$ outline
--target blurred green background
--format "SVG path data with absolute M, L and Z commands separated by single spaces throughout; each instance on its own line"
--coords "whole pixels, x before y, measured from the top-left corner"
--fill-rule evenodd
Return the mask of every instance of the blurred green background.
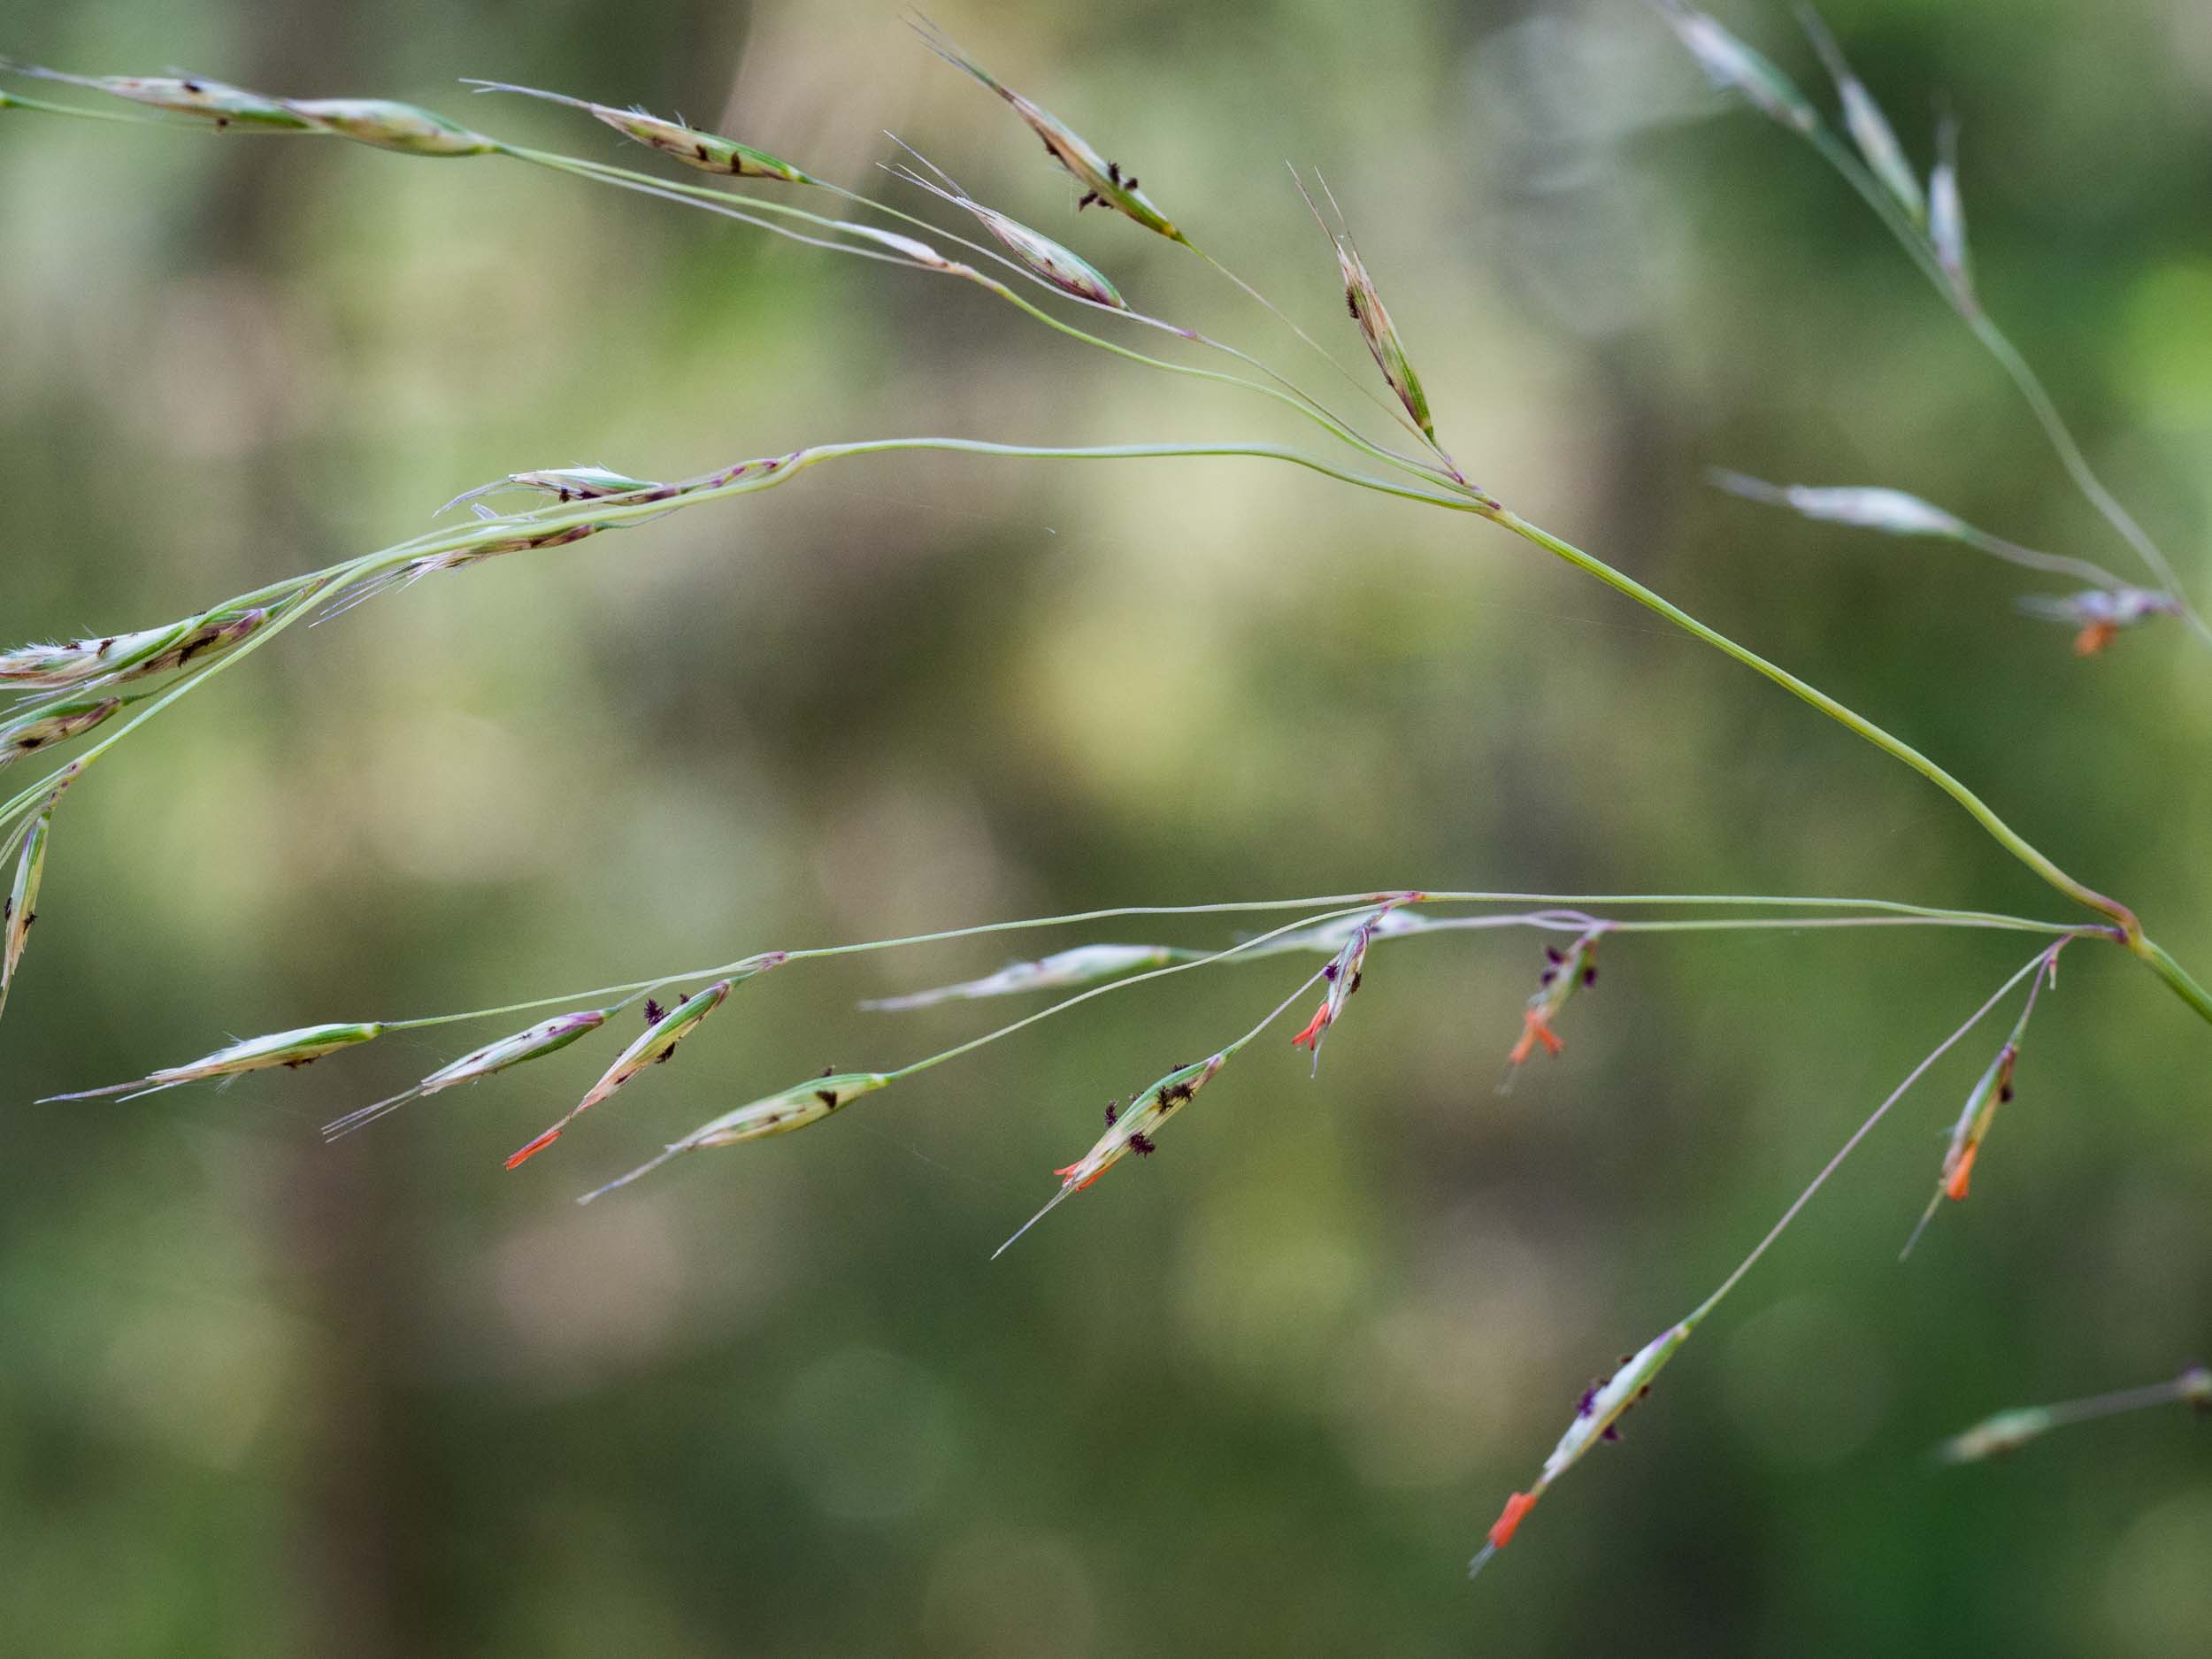
M 1419 887 L 1862 894 L 2066 914 L 1932 788 L 1737 666 L 1502 534 L 1256 461 L 1053 465 L 912 455 L 825 467 L 776 493 L 442 578 L 283 640 L 119 749 L 60 814 L 36 941 L 0 1037 L 0 1647 L 27 1655 L 1218 1655 L 1945 1652 L 2162 1658 L 2212 1652 L 2212 1439 L 2177 1410 L 2070 1431 L 2001 1465 L 1935 1471 L 1929 1446 L 1993 1409 L 2155 1379 L 2212 1348 L 2211 1033 L 2118 953 L 2072 952 L 1974 1188 L 1901 1271 L 1894 1259 L 1988 1040 L 1962 1048 L 1893 1118 L 1477 1586 L 1459 1575 L 1507 1491 L 1529 1480 L 1588 1379 L 1701 1299 L 1877 1099 L 2024 954 L 2017 940 L 1916 931 L 1619 941 L 1563 1024 L 1569 1053 L 1494 1092 L 1539 953 L 1517 933 L 1380 947 L 1319 1077 L 1271 1036 L 1133 1165 L 988 1262 L 1096 1131 L 1100 1106 L 1245 1027 L 1296 978 L 1280 960 L 1134 989 L 871 1099 L 818 1132 L 690 1159 L 588 1211 L 568 1201 L 704 1118 L 818 1069 L 901 1064 L 1029 1005 L 864 1016 L 854 1002 L 1000 966 L 991 942 L 797 968 L 749 984 L 687 1048 L 513 1176 L 499 1162 L 596 1074 L 604 1041 L 322 1147 L 316 1128 L 511 1024 L 396 1038 L 300 1073 L 121 1103 L 29 1104 L 290 1025 L 477 1007 L 782 947 L 1100 906 Z M 1707 490 L 1703 468 L 1908 488 L 2034 546 L 2127 557 L 2058 475 L 2019 403 L 1857 201 L 1799 144 L 1710 95 L 1653 13 L 1633 4 L 947 4 L 946 27 L 1125 163 L 1174 218 L 1365 369 L 1286 157 L 1333 183 L 1471 476 L 1929 749 L 2085 879 L 2126 897 L 2200 975 L 2212 966 L 2212 663 L 2169 624 L 2085 662 L 2011 601 L 2039 583 L 1966 552 L 1809 525 Z M 452 494 L 516 468 L 590 462 L 664 478 L 811 442 L 918 432 L 1053 443 L 1309 435 L 1274 407 L 1087 353 L 963 286 L 819 255 L 705 216 L 492 160 L 433 165 L 352 148 L 0 115 L 0 427 L 10 482 L 0 589 L 6 641 L 138 626 L 416 533 Z M 2202 598 L 2212 488 L 2212 15 L 2196 0 L 1834 0 L 1828 16 L 1924 165 L 1939 107 L 1963 119 L 1965 197 L 1985 296 Z M 988 199 L 1094 257 L 1143 306 L 1303 366 L 1280 328 L 1179 250 L 1089 213 L 1010 115 L 864 0 L 639 6 L 0 0 L 0 49 L 77 71 L 194 70 L 281 94 L 411 96 L 512 137 L 649 169 L 653 159 L 569 111 L 466 96 L 457 76 L 506 78 L 687 116 L 871 187 L 895 127 Z M 1721 18 L 1815 84 L 1785 7 L 1734 4 Z M 1211 944 L 1230 926 L 1104 933 Z

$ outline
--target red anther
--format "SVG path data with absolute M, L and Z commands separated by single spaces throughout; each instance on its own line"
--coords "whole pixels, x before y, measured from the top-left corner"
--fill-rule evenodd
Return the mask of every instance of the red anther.
M 1978 1149 L 1978 1142 L 1968 1144 L 1947 1179 L 1944 1189 L 1945 1196 L 1953 1201 L 1963 1201 L 1968 1195 L 1971 1171 Z
M 1539 1494 L 1517 1492 L 1509 1496 L 1500 1517 L 1488 1532 L 1488 1541 L 1493 1549 L 1502 1549 L 1509 1544 L 1524 1517 L 1537 1502 Z
M 1329 1002 L 1325 999 L 1306 1027 L 1291 1040 L 1294 1048 L 1307 1048 L 1315 1044 L 1329 1023 Z
M 1064 1187 L 1068 1186 L 1075 1172 L 1083 1167 L 1079 1162 L 1054 1171 L 1055 1174 L 1063 1178 L 1062 1183 Z M 1080 1191 L 1094 1182 L 1105 1171 L 1102 1167 L 1075 1187 L 1075 1190 Z
M 558 1126 L 548 1130 L 509 1156 L 505 1164 L 507 1170 L 511 1171 L 559 1138 L 562 1132 Z
M 2074 637 L 2073 649 L 2077 655 L 2086 656 L 2099 653 L 2106 648 L 2116 635 L 2119 630 L 2117 625 L 2110 621 L 2098 621 L 2087 625 Z

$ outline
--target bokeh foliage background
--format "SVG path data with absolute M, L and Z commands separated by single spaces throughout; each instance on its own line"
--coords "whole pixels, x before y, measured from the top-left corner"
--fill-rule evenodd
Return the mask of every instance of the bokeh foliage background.
M 2212 1342 L 2208 1032 L 2117 954 L 2072 953 L 1974 1192 L 1903 1271 L 1893 1260 L 1980 1051 L 1943 1066 L 1473 1592 L 1460 1565 L 1599 1371 L 1703 1296 L 1870 1105 L 2023 954 L 2016 941 L 1916 932 L 1622 942 L 1565 1024 L 1569 1055 L 1494 1093 L 1537 950 L 1517 936 L 1386 948 L 1317 1080 L 1277 1041 L 1225 1074 L 1163 1147 L 987 1264 L 1118 1095 L 1249 1023 L 1284 987 L 1280 963 L 1138 990 L 872 1099 L 818 1133 L 697 1158 L 588 1211 L 566 1201 L 703 1118 L 812 1070 L 909 1059 L 998 1011 L 864 1017 L 855 1000 L 998 966 L 986 946 L 799 969 L 749 985 L 687 1048 L 514 1177 L 498 1162 L 593 1075 L 604 1046 L 425 1104 L 332 1149 L 314 1131 L 476 1040 L 394 1041 L 300 1074 L 124 1103 L 28 1104 L 288 1025 L 492 1003 L 764 949 L 1106 904 L 1415 886 L 1849 893 L 2064 913 L 1934 791 L 1768 686 L 1504 537 L 1251 461 L 1083 468 L 914 456 L 824 469 L 774 495 L 445 578 L 281 641 L 119 751 L 62 814 L 36 942 L 0 1040 L 0 1645 L 24 1654 L 893 1655 L 1978 1653 L 2180 1656 L 2212 1652 L 2212 1440 L 2177 1412 L 2075 1431 L 2000 1467 L 1932 1471 L 1927 1447 L 1990 1409 L 2163 1377 Z M 1168 211 L 1356 359 L 1325 255 L 1281 168 L 1318 162 L 1347 205 L 1457 454 L 1486 486 L 1927 748 L 2202 971 L 2212 956 L 2212 672 L 2170 626 L 2078 663 L 2002 566 L 1793 521 L 1706 491 L 1703 467 L 1908 488 L 2023 541 L 2125 558 L 2064 484 L 2013 396 L 1845 188 L 1770 126 L 1715 102 L 1655 18 L 1632 4 L 967 4 L 940 19 L 1002 73 L 1133 165 Z M 591 461 L 663 478 L 812 441 L 922 431 L 1058 443 L 1298 434 L 1269 411 L 1083 352 L 959 286 L 827 259 L 710 219 L 490 161 L 430 165 L 343 146 L 103 127 L 0 117 L 0 428 L 10 483 L 0 584 L 7 640 L 139 626 L 414 532 L 449 495 L 513 468 Z M 1957 111 L 1982 288 L 2202 597 L 2212 488 L 2212 16 L 2195 0 L 1836 0 L 1829 17 L 1923 158 L 1938 99 Z M 191 68 L 279 93 L 413 96 L 518 138 L 649 167 L 588 120 L 461 93 L 470 73 L 678 111 L 859 183 L 896 127 L 989 200 L 1070 240 L 1151 309 L 1271 349 L 1282 334 L 1178 250 L 1087 214 L 1006 111 L 926 55 L 882 4 L 333 5 L 321 0 L 4 1 L 0 46 L 77 70 Z M 1731 5 L 1722 18 L 1815 83 L 1781 6 Z

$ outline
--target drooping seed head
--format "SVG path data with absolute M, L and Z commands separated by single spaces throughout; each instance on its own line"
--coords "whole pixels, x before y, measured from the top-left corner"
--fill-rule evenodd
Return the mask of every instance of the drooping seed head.
M 1389 906 L 1363 918 L 1337 954 L 1323 970 L 1327 987 L 1325 995 L 1308 1025 L 1291 1040 L 1294 1047 L 1308 1047 L 1313 1056 L 1313 1072 L 1317 1074 L 1321 1048 L 1329 1030 L 1340 1017 L 1351 995 L 1361 989 L 1365 956 L 1379 924 L 1392 912 Z
M 338 1049 L 372 1041 L 386 1028 L 378 1023 L 322 1025 L 288 1031 L 238 1042 L 187 1064 L 157 1070 L 139 1080 L 91 1090 L 46 1098 L 55 1101 L 83 1099 L 136 1092 L 150 1092 L 196 1081 L 231 1077 L 276 1067 L 298 1068 Z
M 1403 349 L 1402 340 L 1344 224 L 1340 209 L 1337 210 L 1338 226 L 1333 229 L 1324 219 L 1294 169 L 1293 175 L 1317 223 L 1329 237 L 1337 259 L 1348 307 L 1384 377 L 1411 419 L 1432 445 L 1435 441 L 1434 426 L 1425 391 Z
M 1164 1124 L 1183 1108 L 1225 1065 L 1229 1053 L 1224 1050 L 1198 1062 L 1176 1068 L 1132 1099 L 1127 1108 L 1109 1113 L 1106 1131 L 1082 1158 L 1053 1171 L 1062 1179 L 1060 1187 L 1048 1202 L 994 1253 L 994 1260 L 1070 1195 L 1086 1188 L 1131 1152 L 1145 1156 L 1156 1148 L 1153 1138 Z
M 121 699 L 111 696 L 60 705 L 41 715 L 0 726 L 0 768 L 28 754 L 72 739 L 95 728 L 120 710 Z
M 225 655 L 265 624 L 270 613 L 265 607 L 252 607 L 209 616 L 188 626 L 182 635 L 173 643 L 117 674 L 119 683 L 166 672 Z
M 51 800 L 23 830 L 10 889 L 0 900 L 0 1009 L 4 1007 L 36 916 L 36 905 L 51 827 L 52 806 Z
M 1028 99 L 1002 84 L 962 52 L 935 26 L 918 17 L 910 21 L 929 49 L 1000 96 L 1041 140 L 1048 154 L 1085 188 L 1078 209 L 1099 203 L 1148 229 L 1179 242 L 1187 240 L 1139 187 L 1138 178 L 1105 157 L 1067 126 Z
M 1969 259 L 1966 228 L 1956 165 L 1957 122 L 1947 117 L 1938 130 L 1938 162 L 1932 173 L 1929 186 L 1929 235 L 1937 260 L 1960 307 L 1971 314 L 1978 307 Z
M 676 1004 L 662 1020 L 649 1026 L 613 1063 L 588 1093 L 566 1115 L 507 1159 L 507 1168 L 512 1170 L 558 1139 L 567 1124 L 581 1113 L 612 1095 L 647 1067 L 667 1059 L 677 1046 L 723 1002 L 738 979 L 760 970 L 749 967 L 746 972 L 714 982 Z
M 496 142 L 419 106 L 388 100 L 363 99 L 281 100 L 283 109 L 305 120 L 313 128 L 375 147 L 418 156 L 459 157 L 491 153 L 499 148 Z
M 2013 1453 L 2057 1425 L 2058 1417 L 2046 1408 L 2027 1408 L 2004 1411 L 1992 1417 L 1944 1442 L 1937 1450 L 1937 1457 L 1947 1463 L 1965 1463 Z
M 2067 595 L 2030 595 L 2016 599 L 2016 606 L 2026 614 L 2073 626 L 2078 630 L 2073 646 L 2078 654 L 2086 656 L 2101 651 L 2121 631 L 2136 626 L 2154 616 L 2179 614 L 2179 603 L 2172 595 L 2156 590 L 2124 587 L 2114 590 L 2091 589 Z
M 107 637 L 60 643 L 27 645 L 0 653 L 0 685 L 9 688 L 35 689 L 64 688 L 117 672 L 119 668 L 144 659 L 182 636 L 191 623 L 180 621 L 157 628 Z
M 864 1002 L 860 1006 L 872 1011 L 895 1011 L 923 1008 L 954 1000 L 968 1000 L 1067 987 L 1119 977 L 1135 971 L 1194 958 L 1202 953 L 1160 946 L 1099 944 L 1079 947 L 1033 961 L 1017 963 L 984 978 L 893 997 Z
M 1922 499 L 1899 490 L 1879 487 L 1846 487 L 1778 486 L 1740 473 L 1715 469 L 1708 475 L 1717 487 L 1747 499 L 1787 506 L 1809 518 L 1873 529 L 1897 535 L 1922 535 L 1959 540 L 1972 538 L 1971 527 L 1954 515 Z
M 1928 207 L 1916 174 L 1891 127 L 1869 90 L 1854 73 L 1835 39 L 1809 4 L 1800 8 L 1801 21 L 1836 84 L 1843 109 L 1846 127 L 1871 173 L 1916 224 L 1925 221 Z
M 1128 310 L 1127 303 L 1108 277 L 1070 249 L 1010 218 L 974 200 L 926 158 L 907 149 L 946 181 L 941 185 L 906 167 L 895 169 L 898 175 L 934 196 L 972 214 L 994 237 L 1044 280 L 1078 298 L 1111 309 Z
M 947 273 L 974 277 L 979 274 L 967 266 L 948 257 L 927 243 L 913 237 L 857 223 L 840 220 L 835 227 L 838 232 L 875 243 L 918 265 Z
M 1648 1391 L 1653 1380 L 1691 1334 L 1693 1321 L 1674 1325 L 1634 1354 L 1625 1357 L 1612 1376 L 1593 1388 L 1578 1402 L 1575 1415 L 1528 1491 L 1513 1493 L 1490 1532 L 1486 1547 L 1470 1562 L 1469 1577 L 1478 1573 L 1492 1556 L 1509 1543 L 1524 1517 L 1554 1482 L 1598 1443 L 1617 1437 L 1612 1432 L 1623 1414 Z
M 611 1010 L 593 1010 L 565 1013 L 488 1044 L 431 1073 L 409 1090 L 339 1118 L 324 1127 L 326 1139 L 335 1139 L 371 1122 L 408 1102 L 464 1083 L 472 1082 L 565 1048 L 603 1024 Z
M 277 100 L 201 77 L 85 76 L 63 73 L 0 58 L 0 70 L 90 88 L 171 112 L 210 120 L 218 127 L 234 126 L 275 130 L 308 130 L 313 124 Z
M 1552 1025 L 1570 998 L 1597 978 L 1594 954 L 1607 928 L 1602 923 L 1591 926 L 1565 949 L 1546 948 L 1547 964 L 1540 974 L 1539 987 L 1525 1004 L 1522 1033 L 1509 1053 L 1508 1079 L 1540 1044 L 1548 1055 L 1556 1057 L 1565 1046 Z
M 884 1072 L 832 1072 L 745 1104 L 703 1125 L 664 1148 L 661 1154 L 613 1180 L 580 1196 L 578 1202 L 588 1202 L 610 1191 L 626 1185 L 682 1154 L 792 1132 L 821 1121 L 858 1097 L 887 1086 L 893 1079 Z
M 708 172 L 738 177 L 773 179 L 793 183 L 817 184 L 820 180 L 779 157 L 730 139 L 634 109 L 625 110 L 538 88 L 506 83 L 470 81 L 479 91 L 515 93 L 583 110 L 629 139 L 659 151 L 687 165 Z
M 1811 133 L 1821 125 L 1816 110 L 1799 89 L 1774 65 L 1727 31 L 1709 16 L 1676 0 L 1659 0 L 1663 14 L 1715 86 L 1738 93 L 1770 118 L 1799 133 Z

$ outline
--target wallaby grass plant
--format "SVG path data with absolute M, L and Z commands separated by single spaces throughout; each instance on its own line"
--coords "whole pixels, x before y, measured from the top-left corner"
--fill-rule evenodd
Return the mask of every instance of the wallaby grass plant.
M 669 481 L 585 465 L 524 469 L 455 498 L 471 517 L 150 629 L 0 652 L 0 685 L 19 695 L 0 730 L 0 766 L 98 733 L 72 760 L 0 802 L 14 864 L 0 965 L 0 1009 L 22 964 L 59 802 L 88 767 L 165 710 L 295 627 L 467 565 L 642 526 L 673 512 L 780 488 L 814 466 L 909 449 L 1024 460 L 1254 459 L 1300 466 L 1350 487 L 1486 520 L 1579 569 L 1791 693 L 1934 784 L 2005 849 L 2086 916 L 2070 921 L 1849 897 L 1381 890 L 1252 902 L 1131 907 L 974 925 L 903 938 L 757 950 L 726 963 L 458 1014 L 315 1026 L 248 1040 L 125 1083 L 57 1098 L 146 1092 L 311 1062 L 391 1033 L 530 1015 L 536 1020 L 330 1124 L 334 1138 L 456 1084 L 477 1082 L 580 1041 L 641 1004 L 645 1024 L 572 1110 L 509 1157 L 511 1170 L 553 1145 L 583 1113 L 669 1058 L 748 978 L 818 959 L 970 937 L 1167 918 L 1286 916 L 1261 933 L 1207 949 L 1166 943 L 1081 941 L 979 979 L 879 1000 L 886 1011 L 1056 989 L 1072 995 L 912 1062 L 807 1078 L 705 1121 L 642 1165 L 582 1195 L 593 1199 L 685 1155 L 810 1127 L 869 1094 L 1122 989 L 1202 969 L 1293 956 L 1298 973 L 1247 1032 L 1198 1059 L 1177 1062 L 1106 1112 L 1102 1131 L 1016 1237 L 1133 1154 L 1141 1158 L 1201 1088 L 1319 988 L 1318 1006 L 1290 1042 L 1319 1054 L 1385 947 L 1423 933 L 1516 929 L 1548 940 L 1535 987 L 1503 1047 L 1508 1079 L 1538 1050 L 1558 1056 L 1568 1001 L 1595 982 L 1600 944 L 1609 958 L 1640 933 L 1834 927 L 1948 927 L 2030 933 L 2039 947 L 1880 1103 L 1709 1297 L 1589 1387 L 1536 1479 L 1508 1502 L 1474 1567 L 1507 1544 L 1540 1494 L 1615 1428 L 1698 1327 L 1913 1084 L 2027 982 L 2017 1023 L 1965 1101 L 1924 1220 L 1961 1198 L 2011 1083 L 2027 1019 L 2068 943 L 2101 941 L 2128 952 L 2208 1021 L 2212 996 L 2147 933 L 2134 910 L 2066 872 L 1950 772 L 1898 736 L 1473 485 L 1444 445 L 1412 355 L 1325 180 L 1293 177 L 1333 251 L 1347 310 L 1392 397 L 1385 401 L 1302 330 L 1297 336 L 1394 423 L 1387 443 L 1259 356 L 1137 309 L 1104 267 L 972 196 L 916 150 L 889 171 L 988 240 L 844 187 L 736 140 L 649 113 L 502 81 L 471 84 L 572 108 L 675 163 L 758 188 L 745 195 L 511 142 L 411 105 L 365 99 L 290 100 L 194 77 L 86 77 L 0 61 L 0 68 L 119 96 L 157 112 L 136 119 L 240 134 L 338 137 L 413 157 L 497 157 L 714 213 L 810 246 L 975 286 L 1059 334 L 1158 372 L 1222 384 L 1297 412 L 1326 442 L 1312 450 L 1248 440 L 1058 447 L 926 434 L 813 443 Z M 2070 478 L 2144 564 L 2150 585 L 2135 586 L 2093 562 L 2019 546 L 1897 488 L 1780 487 L 1724 473 L 1724 488 L 1819 518 L 1960 542 L 2013 564 L 2088 582 L 2085 592 L 2025 602 L 2076 626 L 2078 650 L 2101 649 L 2123 629 L 2168 615 L 2212 641 L 2165 557 L 2101 485 L 2034 374 L 1979 305 L 1969 266 L 1952 124 L 1924 188 L 1893 129 L 1816 19 L 1806 20 L 1842 102 L 1841 134 L 1781 71 L 1703 14 L 1669 0 L 1660 13 L 1716 81 L 1808 142 L 1863 197 L 2024 396 Z M 1259 292 L 1197 247 L 1131 170 L 981 67 L 926 21 L 925 43 L 1004 100 L 1091 204 L 1188 249 L 1286 324 Z M 2204 1402 L 2201 1371 L 2160 1389 L 1995 1419 L 1953 1442 L 1955 1460 L 2013 1445 L 2058 1423 L 2174 1398 Z M 1095 331 L 1133 325 L 1208 355 L 1203 362 L 1155 356 Z M 0 107 L 69 115 L 113 114 L 8 92 Z M 494 496 L 537 498 L 505 511 L 486 504 Z

